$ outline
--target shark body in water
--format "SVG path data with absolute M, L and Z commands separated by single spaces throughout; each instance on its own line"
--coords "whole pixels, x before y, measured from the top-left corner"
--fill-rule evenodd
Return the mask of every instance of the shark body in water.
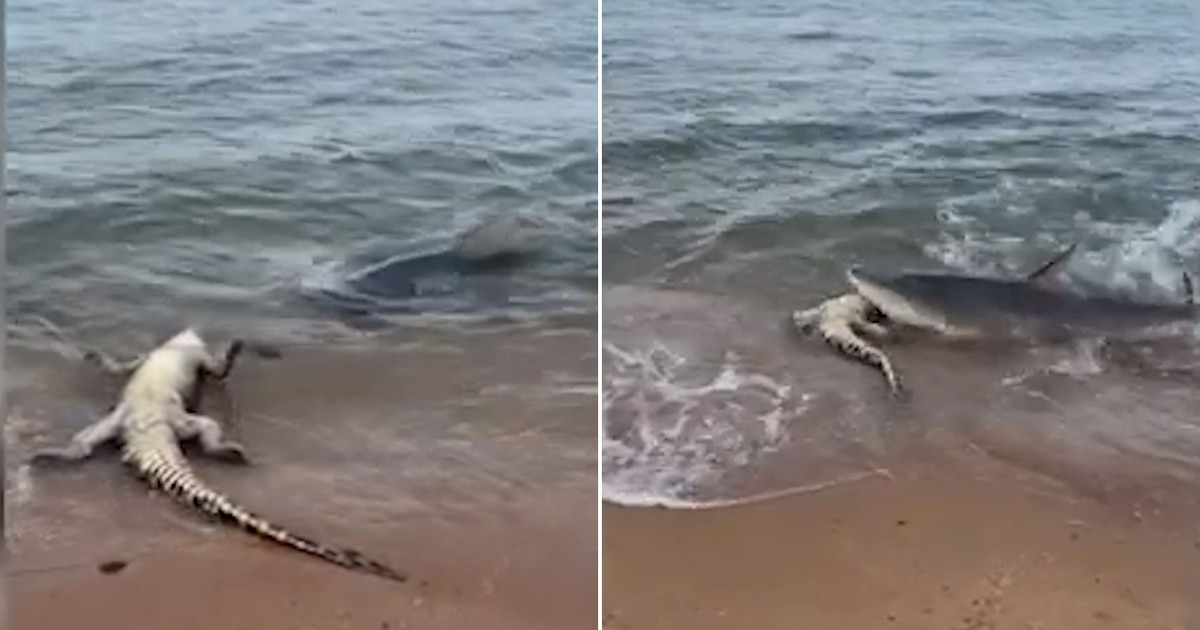
M 541 245 L 526 220 L 516 214 L 489 218 L 451 241 L 411 245 L 382 259 L 367 264 L 353 265 L 327 282 L 306 288 L 305 299 L 322 310 L 360 328 L 375 328 L 388 325 L 378 316 L 389 314 L 409 314 L 429 312 L 468 312 L 506 306 L 514 300 L 514 281 L 542 254 Z
M 1189 275 L 1183 275 L 1186 300 L 1182 303 L 1153 303 L 1134 301 L 1106 295 L 1086 295 L 1054 287 L 1044 275 L 1021 279 L 1014 279 L 938 273 L 884 273 L 856 267 L 847 271 L 847 279 L 855 291 L 878 309 L 888 320 L 913 327 L 933 330 L 951 337 L 968 338 L 1015 338 L 1036 341 L 1061 341 L 1073 338 L 1136 334 L 1195 319 L 1200 312 L 1195 304 Z
M 1134 338 L 1185 323 L 1195 323 L 1200 311 L 1195 302 L 1191 276 L 1182 274 L 1186 299 L 1181 303 L 1148 303 L 1106 295 L 1090 295 L 1067 290 L 1054 282 L 1055 277 L 1075 250 L 1074 244 L 1022 279 L 933 272 L 881 272 L 853 266 L 845 275 L 854 292 L 828 300 L 815 308 L 793 313 L 793 321 L 804 333 L 816 328 L 826 340 L 841 351 L 882 370 L 894 394 L 903 392 L 897 376 L 886 355 L 861 335 L 884 338 L 904 328 L 928 331 L 952 340 L 1017 340 L 1038 343 L 1057 343 L 1083 338 Z

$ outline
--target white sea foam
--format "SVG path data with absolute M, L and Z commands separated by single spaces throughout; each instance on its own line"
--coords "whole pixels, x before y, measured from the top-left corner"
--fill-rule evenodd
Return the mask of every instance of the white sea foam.
M 1068 275 L 1086 284 L 1108 287 L 1132 294 L 1167 300 L 1180 299 L 1182 273 L 1187 270 L 1195 276 L 1197 270 L 1188 266 L 1197 264 L 1200 253 L 1200 201 L 1182 200 L 1169 204 L 1167 216 L 1156 225 L 1134 222 L 1113 223 L 1089 219 L 1080 223 L 1081 232 L 1076 239 L 1091 235 L 1111 241 L 1107 247 L 1079 251 L 1067 262 Z M 925 254 L 952 268 L 983 273 L 1012 273 L 1024 267 L 1012 255 L 1027 239 L 1002 236 L 988 232 L 981 220 L 957 211 L 952 205 L 940 209 L 938 215 L 943 227 L 942 237 L 924 247 Z M 1055 242 L 1053 246 L 1064 247 L 1067 242 Z
M 717 365 L 696 363 L 659 341 L 643 349 L 626 349 L 610 343 L 605 346 L 603 466 L 603 499 L 623 505 L 650 505 L 681 508 L 701 507 L 710 502 L 699 498 L 729 471 L 749 465 L 787 441 L 787 423 L 803 412 L 809 396 L 794 396 L 790 387 L 744 366 L 731 354 Z
M 818 491 L 863 480 L 875 476 L 891 477 L 891 473 L 885 469 L 874 469 L 849 474 L 822 482 L 728 499 L 693 500 L 665 497 L 652 491 L 633 491 L 622 493 L 618 491 L 610 491 L 606 484 L 602 499 L 607 502 L 628 507 L 656 507 L 665 509 L 688 510 L 712 509 L 736 506 L 771 500 L 787 496 Z
M 23 463 L 9 468 L 12 473 L 5 476 L 4 499 L 6 505 L 4 526 L 12 537 L 20 534 L 21 515 L 35 494 L 28 464 Z M 6 457 L 14 457 L 16 452 L 13 446 L 21 440 L 21 434 L 29 430 L 38 423 L 18 412 L 10 412 L 4 425 L 4 437 L 6 448 Z
M 1165 299 L 1178 299 L 1181 295 L 1181 278 L 1184 270 L 1195 276 L 1195 269 L 1190 269 L 1184 261 L 1190 261 L 1194 264 L 1200 251 L 1200 201 L 1178 201 L 1170 205 L 1168 214 L 1157 226 L 1133 225 L 1114 226 L 1098 224 L 1097 229 L 1104 230 L 1111 234 L 1116 241 L 1110 246 L 1098 251 L 1084 252 L 1075 266 L 1081 276 L 1093 282 L 1109 284 L 1125 291 L 1150 293 Z

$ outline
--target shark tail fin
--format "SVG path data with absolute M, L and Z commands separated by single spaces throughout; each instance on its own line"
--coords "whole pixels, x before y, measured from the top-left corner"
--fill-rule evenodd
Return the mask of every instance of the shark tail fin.
M 1194 285 L 1190 274 L 1185 270 L 1182 274 L 1182 283 L 1186 304 L 1191 307 L 1195 307 Z
M 1076 250 L 1078 243 L 1073 241 L 1067 248 L 1057 254 L 1032 272 L 1026 276 L 1026 281 L 1035 283 L 1038 282 L 1047 282 L 1051 277 L 1062 269 Z

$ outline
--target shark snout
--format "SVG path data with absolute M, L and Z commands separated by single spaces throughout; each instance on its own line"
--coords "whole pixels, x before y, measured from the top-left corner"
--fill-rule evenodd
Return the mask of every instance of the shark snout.
M 885 274 L 868 270 L 860 265 L 855 265 L 848 268 L 846 275 L 848 281 L 854 286 L 859 287 L 865 284 L 883 286 L 887 285 L 889 280 Z
M 868 270 L 858 265 L 848 267 L 846 274 L 847 279 L 856 292 L 865 298 L 889 318 L 901 323 L 919 327 L 941 329 L 946 325 L 944 312 L 929 302 L 922 291 L 903 275 Z

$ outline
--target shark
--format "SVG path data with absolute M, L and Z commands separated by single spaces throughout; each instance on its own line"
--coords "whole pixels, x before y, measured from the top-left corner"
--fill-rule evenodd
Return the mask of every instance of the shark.
M 923 330 L 950 340 L 1016 340 L 1037 343 L 1058 343 L 1084 338 L 1133 338 L 1152 335 L 1162 330 L 1196 322 L 1199 313 L 1190 274 L 1182 273 L 1184 300 L 1178 303 L 1143 302 L 1117 296 L 1068 290 L 1059 281 L 1061 271 L 1077 248 L 1073 243 L 1028 274 L 1017 278 L 942 272 L 905 271 L 889 272 L 852 265 L 845 276 L 853 291 L 827 300 L 814 308 L 792 313 L 793 324 L 804 334 L 816 329 L 825 341 L 843 353 L 882 371 L 894 395 L 906 393 L 887 355 L 865 338 L 885 339 L 904 329 Z
M 1196 320 L 1200 311 L 1195 302 L 1193 285 L 1189 273 L 1182 273 L 1184 300 L 1179 303 L 1142 302 L 1114 295 L 1079 293 L 1060 286 L 1056 276 L 1075 249 L 1073 245 L 1024 277 L 1010 278 L 935 272 L 907 272 L 891 273 L 855 266 L 846 271 L 846 278 L 855 292 L 876 308 L 891 322 L 936 332 L 950 338 L 1022 339 L 1049 342 L 1089 337 L 1133 336 Z

